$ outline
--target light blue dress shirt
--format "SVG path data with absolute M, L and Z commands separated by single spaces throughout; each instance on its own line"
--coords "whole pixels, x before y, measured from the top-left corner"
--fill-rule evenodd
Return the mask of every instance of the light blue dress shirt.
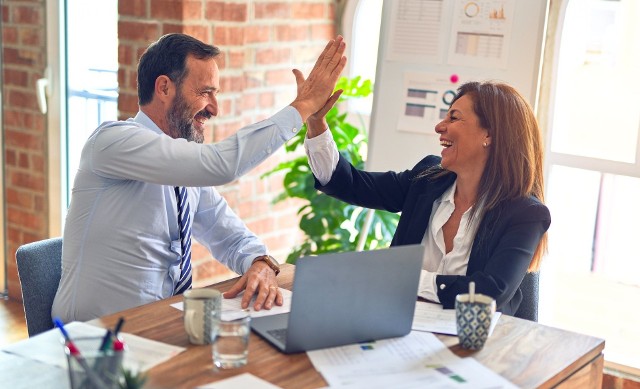
M 173 296 L 174 284 L 178 282 L 181 251 L 174 186 L 187 186 L 191 211 L 193 237 L 210 251 L 214 257 L 239 274 L 246 272 L 254 258 L 268 253 L 265 246 L 230 208 L 224 199 L 212 186 L 231 182 L 257 165 L 295 135 L 303 124 L 298 111 L 289 106 L 268 119 L 241 129 L 234 135 L 216 144 L 200 144 L 167 136 L 142 111 L 128 121 L 106 122 L 93 132 L 83 148 L 79 167 L 75 180 L 63 235 L 62 278 L 53 304 L 52 315 L 60 317 L 65 322 L 79 320 L 83 321 Z

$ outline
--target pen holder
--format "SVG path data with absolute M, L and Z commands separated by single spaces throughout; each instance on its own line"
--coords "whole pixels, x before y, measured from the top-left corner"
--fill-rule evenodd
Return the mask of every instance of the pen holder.
M 74 389 L 103 388 L 120 388 L 119 384 L 123 375 L 122 365 L 125 350 L 115 350 L 111 347 L 104 351 L 99 350 L 103 339 L 102 337 L 79 337 L 73 339 L 73 345 L 65 344 L 65 353 L 67 358 L 69 375 L 70 387 Z

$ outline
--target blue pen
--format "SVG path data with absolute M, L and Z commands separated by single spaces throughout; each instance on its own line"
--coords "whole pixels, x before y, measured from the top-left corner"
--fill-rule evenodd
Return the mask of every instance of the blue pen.
M 71 342 L 71 340 L 68 333 L 64 327 L 64 325 L 61 320 L 57 317 L 53 319 L 55 326 L 59 328 L 62 333 L 64 337 L 67 342 Z

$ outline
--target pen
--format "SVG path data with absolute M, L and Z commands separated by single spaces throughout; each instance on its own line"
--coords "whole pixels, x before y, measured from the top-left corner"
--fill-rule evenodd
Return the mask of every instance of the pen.
M 107 329 L 107 331 L 103 339 L 99 348 L 99 351 L 105 351 L 110 347 L 111 343 L 111 337 L 112 333 L 110 329 Z
M 59 328 L 64 337 L 66 342 L 71 342 L 71 340 L 68 333 L 64 327 L 64 325 L 61 320 L 57 317 L 56 317 L 53 319 L 55 326 Z
M 114 332 L 114 337 L 117 337 L 118 333 L 119 333 L 124 322 L 124 317 L 120 317 L 115 327 Z

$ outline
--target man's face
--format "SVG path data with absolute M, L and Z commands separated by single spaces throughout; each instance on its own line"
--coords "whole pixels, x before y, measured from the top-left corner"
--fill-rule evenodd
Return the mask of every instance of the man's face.
M 218 110 L 217 94 L 219 90 L 219 69 L 214 59 L 201 60 L 189 56 L 186 63 L 187 73 L 181 85 L 177 86 L 176 94 L 166 114 L 167 121 L 169 128 L 169 134 L 174 138 L 182 138 L 200 143 L 204 141 L 205 122 L 212 116 L 217 116 Z

